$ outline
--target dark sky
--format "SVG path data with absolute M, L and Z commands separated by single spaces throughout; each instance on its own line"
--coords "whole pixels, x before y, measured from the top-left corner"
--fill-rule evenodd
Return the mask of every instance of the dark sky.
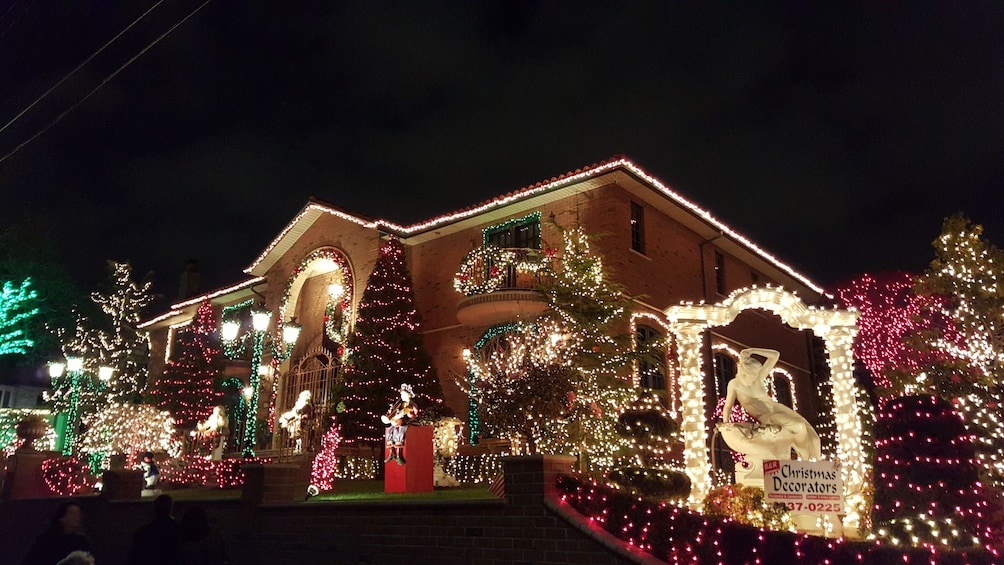
M 5 155 L 108 80 L 57 123 L 0 164 L 0 222 L 30 221 L 60 242 L 72 272 L 87 289 L 103 276 L 105 259 L 131 259 L 138 272 L 156 271 L 159 291 L 173 297 L 186 259 L 197 257 L 210 287 L 242 280 L 242 271 L 313 194 L 362 214 L 408 223 L 433 217 L 621 153 L 815 281 L 825 286 L 865 270 L 924 269 L 944 217 L 960 210 L 985 227 L 992 242 L 1004 245 L 1004 3 L 812 2 L 752 3 L 660 2 L 274 2 L 213 0 L 111 79 L 109 75 L 202 4 L 203 0 L 167 0 L 0 134 L 0 155 Z M 6 123 L 157 2 L 0 0 L 0 125 Z

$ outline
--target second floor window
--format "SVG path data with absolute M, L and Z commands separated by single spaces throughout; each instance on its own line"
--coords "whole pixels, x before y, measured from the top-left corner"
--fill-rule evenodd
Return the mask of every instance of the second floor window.
M 486 230 L 484 236 L 484 243 L 502 248 L 541 249 L 540 214 L 533 214 L 521 219 L 507 222 L 501 225 Z
M 726 295 L 725 266 L 725 258 L 723 254 L 716 251 L 715 254 L 715 264 L 714 268 L 715 270 L 716 290 L 719 295 Z
M 634 251 L 645 254 L 644 219 L 644 208 L 639 204 L 631 201 L 631 217 L 630 221 L 631 235 L 631 247 Z

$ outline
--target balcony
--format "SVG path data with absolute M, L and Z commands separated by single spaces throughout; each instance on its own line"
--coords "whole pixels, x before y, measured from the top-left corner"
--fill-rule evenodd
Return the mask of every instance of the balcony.
M 465 295 L 458 304 L 457 318 L 460 323 L 469 326 L 482 326 L 514 321 L 534 319 L 547 309 L 547 298 L 536 289 L 544 280 L 547 260 L 539 249 L 512 248 L 486 246 L 470 252 L 464 259 L 454 281 L 455 289 Z

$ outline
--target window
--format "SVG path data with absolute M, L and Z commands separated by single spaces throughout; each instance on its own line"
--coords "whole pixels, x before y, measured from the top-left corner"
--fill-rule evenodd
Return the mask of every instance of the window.
M 716 251 L 715 254 L 715 268 L 716 289 L 718 294 L 722 295 L 726 295 L 725 272 L 725 259 L 723 254 Z
M 639 362 L 639 371 L 640 387 L 662 391 L 666 390 L 666 381 L 664 367 L 654 363 L 648 362 Z M 657 344 L 663 337 L 654 329 L 648 326 L 639 325 L 637 328 L 637 341 L 639 346 Z
M 12 405 L 12 390 L 7 388 L 0 388 L 0 408 L 10 408 Z
M 714 354 L 713 362 L 715 375 L 716 391 L 719 399 L 725 398 L 727 391 L 728 382 L 734 378 L 736 373 L 736 363 L 734 359 L 725 353 L 718 352 Z
M 645 250 L 644 223 L 644 208 L 635 202 L 631 202 L 631 218 L 630 222 L 631 232 L 631 248 L 635 251 L 644 254 Z
M 772 377 L 775 400 L 779 403 L 784 405 L 789 408 L 793 408 L 793 402 L 791 386 L 787 378 L 781 375 L 773 375 Z
M 486 229 L 484 233 L 484 243 L 502 248 L 541 249 L 540 216 L 539 212 L 518 219 L 514 219 L 497 226 Z

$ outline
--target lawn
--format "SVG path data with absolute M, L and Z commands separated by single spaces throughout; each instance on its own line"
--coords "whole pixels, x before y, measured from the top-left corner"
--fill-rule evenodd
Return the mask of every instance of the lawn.
M 431 501 L 452 500 L 498 500 L 495 496 L 488 492 L 487 485 L 465 485 L 454 488 L 438 488 L 431 492 L 419 493 L 384 493 L 384 481 L 368 480 L 336 480 L 334 490 L 309 499 L 310 502 L 378 501 L 425 500 Z M 181 488 L 164 491 L 178 501 L 205 500 L 236 500 L 241 498 L 241 489 Z
M 371 501 L 427 500 L 431 501 L 448 500 L 498 500 L 495 496 L 488 492 L 487 485 L 466 485 L 454 488 L 440 488 L 431 492 L 419 493 L 385 493 L 383 481 L 344 480 L 335 482 L 333 491 L 321 494 L 310 499 L 311 502 Z

